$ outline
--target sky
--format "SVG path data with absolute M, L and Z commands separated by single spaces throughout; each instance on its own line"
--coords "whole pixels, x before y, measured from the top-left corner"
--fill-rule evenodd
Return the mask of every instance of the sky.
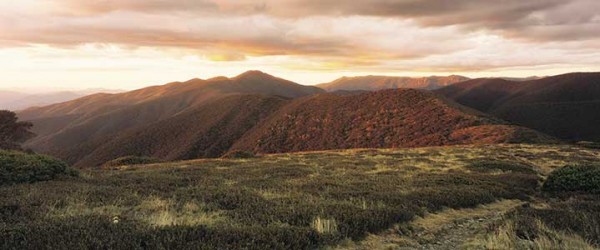
M 0 89 L 19 89 L 24 90 L 105 88 L 110 89 L 134 89 L 168 82 L 219 76 L 234 76 L 248 70 L 259 70 L 303 84 L 313 84 L 331 81 L 342 76 L 376 75 L 420 76 L 457 74 L 472 77 L 508 76 L 517 77 L 554 75 L 568 72 L 600 71 L 600 0 L 294 0 L 0 0 Z

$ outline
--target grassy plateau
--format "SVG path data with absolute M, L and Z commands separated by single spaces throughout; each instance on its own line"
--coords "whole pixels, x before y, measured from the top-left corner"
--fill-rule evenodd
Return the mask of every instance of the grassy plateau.
M 96 170 L 81 170 L 78 176 L 64 176 L 54 180 L 11 185 L 0 185 L 0 249 L 324 249 L 510 249 L 545 249 L 549 246 L 562 248 L 593 249 L 600 246 L 600 199 L 596 193 L 574 192 L 545 192 L 542 186 L 552 172 L 567 165 L 595 164 L 600 161 L 600 150 L 566 145 L 499 145 L 437 147 L 406 149 L 365 149 L 266 155 L 240 159 L 233 158 L 199 160 L 142 165 L 118 166 Z

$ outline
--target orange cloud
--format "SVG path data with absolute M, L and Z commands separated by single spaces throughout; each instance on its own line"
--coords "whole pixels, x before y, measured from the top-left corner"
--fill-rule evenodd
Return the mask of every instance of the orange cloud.
M 211 61 L 221 62 L 240 61 L 246 60 L 246 56 L 242 54 L 225 52 L 221 52 L 223 53 L 210 53 L 206 55 L 206 58 Z

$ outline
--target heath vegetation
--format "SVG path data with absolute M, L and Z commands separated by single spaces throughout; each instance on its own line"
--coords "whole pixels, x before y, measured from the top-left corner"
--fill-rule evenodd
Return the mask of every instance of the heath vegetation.
M 584 164 L 597 161 L 600 152 L 567 146 L 515 145 L 491 145 L 487 146 L 463 146 L 408 149 L 372 149 L 269 155 L 248 159 L 214 159 L 131 166 L 114 170 L 84 170 L 81 178 L 69 178 L 37 183 L 19 184 L 0 188 L 0 249 L 113 248 L 141 249 L 148 248 L 164 248 L 241 249 L 250 248 L 273 249 L 312 249 L 348 242 L 361 242 L 373 235 L 449 209 L 459 211 L 505 200 L 536 202 L 546 171 L 573 163 Z M 598 235 L 593 223 L 581 228 L 580 221 L 588 221 L 600 211 L 595 200 L 577 202 L 565 201 L 570 207 L 557 204 L 554 210 L 531 208 L 514 211 L 515 218 L 534 217 L 547 228 L 568 228 L 571 235 L 593 242 Z M 528 227 L 515 219 L 512 226 L 531 238 L 545 230 Z M 586 208 L 589 213 L 578 213 L 573 217 L 563 216 L 573 208 Z M 493 162 L 492 167 L 472 167 L 482 162 Z M 551 219 L 556 217 L 565 218 L 565 222 Z

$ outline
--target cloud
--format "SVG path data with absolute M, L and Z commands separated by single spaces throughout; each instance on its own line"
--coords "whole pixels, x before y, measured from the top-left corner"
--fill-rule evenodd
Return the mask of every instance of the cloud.
M 192 18 L 179 16 L 115 12 L 97 16 L 73 17 L 53 17 L 52 21 L 44 22 L 21 16 L 14 16 L 4 23 L 11 23 L 3 28 L 4 32 L 0 34 L 0 40 L 30 44 L 47 44 L 55 46 L 73 46 L 90 43 L 120 44 L 125 46 L 174 47 L 206 53 L 208 58 L 223 60 L 241 60 L 247 56 L 292 55 L 338 57 L 375 60 L 422 57 L 469 47 L 462 42 L 456 29 L 449 27 L 438 27 L 422 28 L 412 21 L 373 17 L 312 17 L 300 19 L 282 19 L 261 15 L 246 15 L 223 18 L 213 16 Z M 443 46 L 439 46 L 439 40 L 446 40 Z
M 351 16 L 356 15 L 408 19 L 412 19 L 424 26 L 449 26 L 456 25 L 469 30 L 489 30 L 526 39 L 542 41 L 549 40 L 580 40 L 597 38 L 600 34 L 596 27 L 600 27 L 600 1 L 594 0 L 455 0 L 382 0 L 360 1 L 334 0 L 267 0 L 260 3 L 265 7 L 256 9 L 265 14 L 286 18 L 303 18 L 307 16 Z M 241 0 L 235 5 L 219 9 L 223 11 L 236 12 L 236 10 L 249 10 L 256 1 Z
M 52 1 L 55 8 L 59 13 L 79 15 L 95 15 L 118 11 L 127 11 L 148 13 L 183 12 L 209 12 L 218 10 L 218 6 L 215 2 L 208 0 L 124 0 L 90 0 L 86 1 L 74 0 L 60 0 L 58 1 Z M 48 0 L 39 0 L 43 2 Z
M 230 51 L 224 51 L 222 52 L 211 52 L 206 54 L 206 59 L 217 62 L 225 62 L 238 61 L 242 61 L 246 60 L 246 56 L 244 54 L 232 52 Z
M 587 40 L 597 38 L 600 34 L 596 27 L 600 25 L 600 17 L 598 13 L 600 1 L 594 0 L 435 0 L 381 0 L 359 1 L 337 0 L 170 0 L 38 0 L 37 4 L 32 4 L 30 0 L 23 0 L 31 6 L 41 5 L 52 12 L 78 16 L 98 16 L 117 12 L 122 13 L 136 13 L 171 16 L 177 15 L 189 18 L 207 17 L 230 18 L 259 15 L 272 17 L 276 19 L 300 19 L 316 17 L 340 17 L 363 16 L 414 20 L 422 26 L 434 26 L 438 27 L 459 26 L 467 31 L 486 30 L 516 38 L 540 41 L 565 40 Z
M 255 57 L 272 58 L 285 55 L 289 60 L 286 67 L 334 69 L 364 69 L 415 70 L 436 68 L 480 70 L 538 64 L 569 64 L 568 60 L 583 61 L 590 64 L 598 62 L 588 56 L 600 48 L 600 0 L 382 0 L 360 1 L 334 0 L 91 0 L 22 0 L 0 2 L 0 48 L 39 45 L 61 48 L 74 48 L 87 44 L 107 44 L 126 49 L 151 48 L 177 50 L 186 55 L 195 55 L 210 61 L 239 62 Z M 495 36 L 495 42 L 480 42 Z

